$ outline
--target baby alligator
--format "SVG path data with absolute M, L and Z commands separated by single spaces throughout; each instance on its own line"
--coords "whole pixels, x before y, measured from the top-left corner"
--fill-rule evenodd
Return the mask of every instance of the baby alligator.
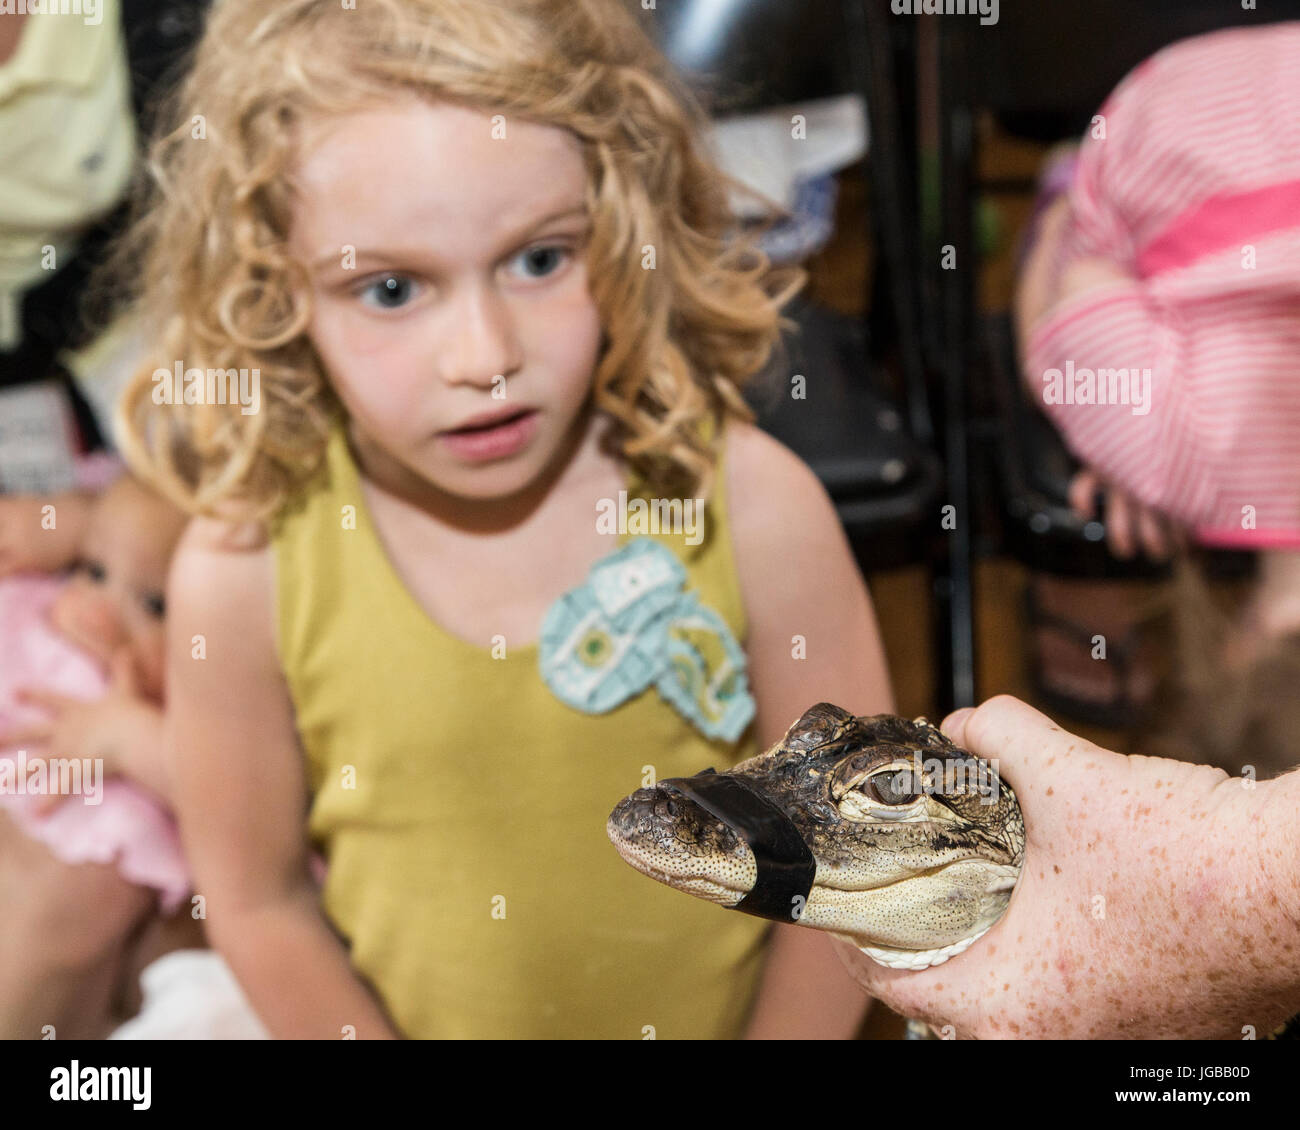
M 622 799 L 609 818 L 606 831 L 621 856 L 637 870 L 674 888 L 731 908 L 826 931 L 850 941 L 874 960 L 895 968 L 920 969 L 944 962 L 983 935 L 1005 911 L 1024 859 L 1024 824 L 1016 796 L 991 765 L 959 749 L 931 724 L 885 715 L 859 717 L 822 702 L 808 710 L 772 749 L 720 774 L 709 770 L 690 778 L 667 779 Z

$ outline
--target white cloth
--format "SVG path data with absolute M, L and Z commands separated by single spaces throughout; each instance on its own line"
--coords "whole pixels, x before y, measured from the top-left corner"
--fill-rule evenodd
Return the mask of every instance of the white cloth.
M 269 1035 L 252 1009 L 225 961 L 214 950 L 184 949 L 166 954 L 146 967 L 141 974 L 143 1004 L 138 1015 L 112 1032 L 108 1039 L 211 1039 L 242 1040 L 269 1039 Z
M 708 140 L 715 161 L 724 171 L 791 211 L 800 182 L 823 176 L 850 165 L 865 155 L 869 141 L 865 102 L 860 95 L 850 95 L 776 107 L 759 113 L 714 121 Z M 737 193 L 731 193 L 731 206 L 737 219 L 757 219 L 765 210 L 761 204 Z M 805 119 L 796 137 L 796 116 Z

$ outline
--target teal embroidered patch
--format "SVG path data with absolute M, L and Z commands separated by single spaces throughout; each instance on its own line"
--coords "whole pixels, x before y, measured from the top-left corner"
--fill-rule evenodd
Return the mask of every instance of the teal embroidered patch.
M 688 574 L 670 549 L 649 538 L 637 538 L 593 565 L 584 584 L 562 595 L 547 612 L 540 632 L 539 669 L 546 684 L 564 703 L 591 714 L 605 713 L 654 684 L 662 697 L 708 737 L 736 741 L 755 714 L 755 704 L 747 686 L 745 655 L 725 622 L 714 610 L 702 604 L 694 591 L 682 591 Z

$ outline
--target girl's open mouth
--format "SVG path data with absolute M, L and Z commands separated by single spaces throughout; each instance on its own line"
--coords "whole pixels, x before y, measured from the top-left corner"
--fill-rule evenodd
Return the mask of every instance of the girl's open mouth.
M 535 430 L 537 414 L 536 410 L 522 409 L 495 422 L 444 431 L 438 437 L 457 457 L 474 462 L 479 462 L 508 457 L 523 449 L 531 438 Z

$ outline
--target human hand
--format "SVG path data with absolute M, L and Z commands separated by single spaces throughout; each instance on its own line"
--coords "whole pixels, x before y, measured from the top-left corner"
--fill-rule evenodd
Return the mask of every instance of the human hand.
M 1290 892 L 1277 875 L 1287 824 L 1268 781 L 1250 787 L 1212 767 L 1109 752 L 1064 731 L 1022 702 L 1003 696 L 949 717 L 942 728 L 958 745 L 995 762 L 1022 802 L 1027 838 L 1024 869 L 1005 915 L 980 941 L 945 963 L 916 973 L 883 967 L 839 939 L 837 950 L 862 987 L 900 1013 L 929 1022 L 944 1035 L 981 1038 L 1240 1038 L 1248 1025 L 1262 1037 L 1300 1010 L 1294 942 L 1297 926 Z
M 140 695 L 133 654 L 124 646 L 111 657 L 109 688 L 101 698 L 88 701 L 33 688 L 20 688 L 16 693 L 17 700 L 43 708 L 49 717 L 0 732 L 0 748 L 25 748 L 28 753 L 28 762 L 41 757 L 101 761 L 103 775 L 139 776 L 135 761 L 149 745 L 149 728 L 161 726 L 161 712 Z M 46 811 L 58 805 L 65 798 L 60 794 L 48 794 L 37 803 L 38 811 Z
M 65 492 L 51 496 L 27 495 L 0 496 L 0 578 L 24 571 L 55 572 L 68 566 L 75 560 L 94 499 L 80 492 Z M 47 519 L 46 506 L 51 506 L 52 528 Z
M 1096 498 L 1100 491 L 1104 499 L 1102 509 L 1108 546 L 1114 556 L 1126 560 L 1141 551 L 1155 561 L 1166 561 L 1174 549 L 1184 543 L 1183 531 L 1160 512 L 1142 502 L 1087 467 L 1075 474 L 1069 485 L 1068 498 L 1072 510 L 1085 522 L 1097 515 Z

